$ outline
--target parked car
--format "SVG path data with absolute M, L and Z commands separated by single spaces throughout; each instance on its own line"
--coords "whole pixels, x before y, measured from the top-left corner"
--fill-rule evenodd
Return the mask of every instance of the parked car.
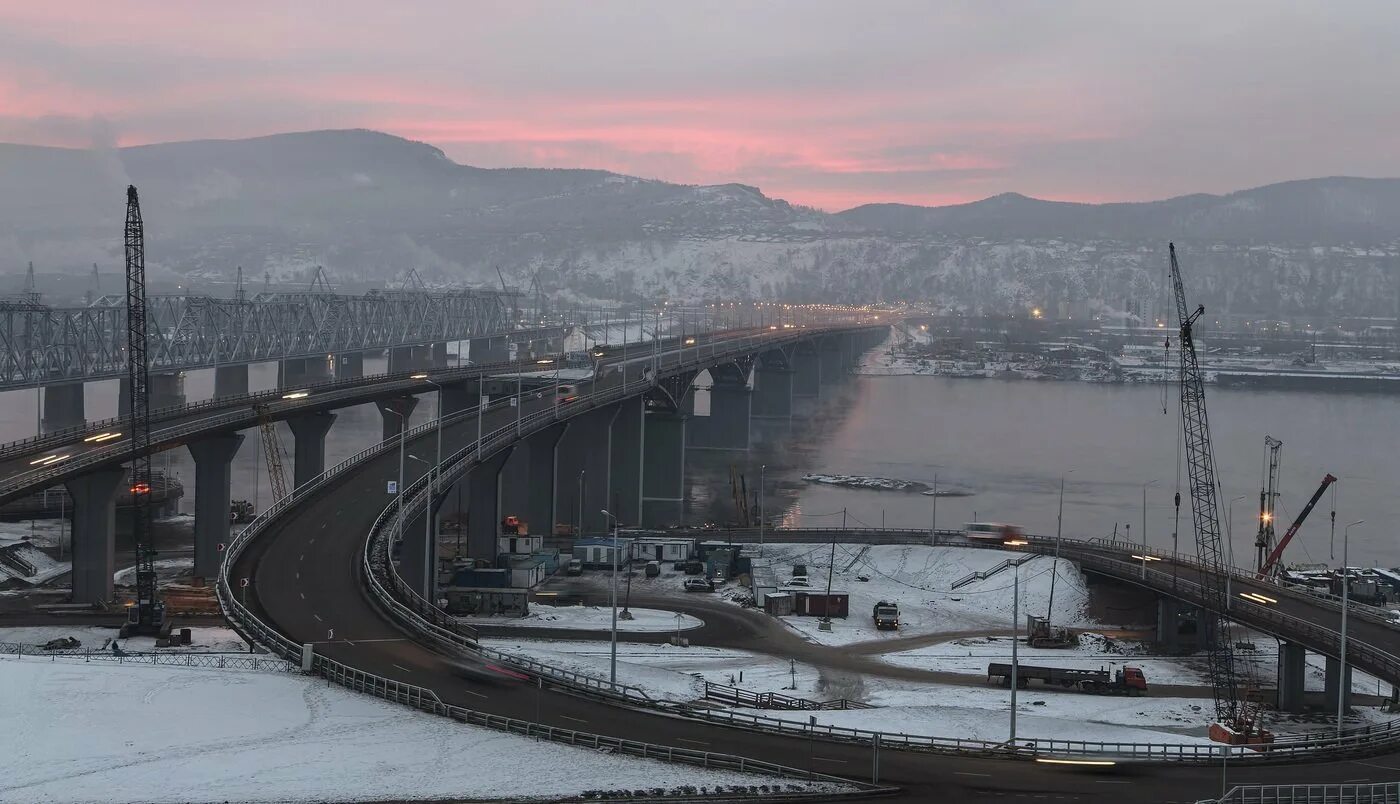
M 691 577 L 684 580 L 684 589 L 688 592 L 714 592 L 714 584 L 708 578 L 700 577 Z
M 647 562 L 645 566 L 645 577 L 651 578 L 660 576 L 660 565 L 658 561 L 653 560 Z
M 788 583 L 788 586 L 793 587 L 811 588 L 811 584 L 809 578 L 804 575 L 799 575 L 797 576 L 793 576 Z
M 566 566 L 565 574 L 569 576 L 577 576 L 582 574 L 582 563 L 581 559 L 574 558 L 569 561 Z

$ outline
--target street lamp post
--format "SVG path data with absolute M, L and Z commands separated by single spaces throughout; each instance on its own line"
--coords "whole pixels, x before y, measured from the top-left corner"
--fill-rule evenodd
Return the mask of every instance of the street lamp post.
M 1337 718 L 1337 734 L 1340 739 L 1343 729 L 1344 702 L 1348 696 L 1347 672 L 1347 618 L 1349 602 L 1348 541 L 1350 527 L 1364 524 L 1365 520 L 1357 520 L 1344 527 L 1344 543 L 1342 569 L 1342 602 L 1340 644 L 1340 663 L 1338 683 Z
M 617 597 L 617 579 L 619 543 L 618 538 L 618 519 L 605 509 L 601 509 L 601 513 L 613 521 L 612 565 L 611 592 L 611 635 L 610 658 L 610 683 L 615 689 L 617 681 L 617 624 L 618 620 Z
M 1146 580 L 1148 556 L 1148 546 L 1146 532 L 1147 492 L 1148 487 L 1158 482 L 1157 480 L 1152 480 L 1142 485 L 1142 526 L 1141 530 L 1142 536 L 1142 554 L 1141 579 Z
M 438 465 L 441 461 L 442 433 L 442 401 L 443 389 L 440 384 L 430 379 L 425 375 L 414 375 L 423 380 L 437 389 L 437 397 L 435 427 L 436 442 L 434 462 L 428 468 L 428 482 L 427 487 L 428 497 L 425 509 L 425 526 L 426 562 L 429 570 L 435 572 L 432 559 L 435 554 L 433 526 L 433 489 Z
M 1046 619 L 1048 624 L 1053 615 L 1053 602 L 1060 550 L 1062 534 L 1063 507 L 1064 493 L 1067 475 L 1072 473 L 1076 470 L 1072 469 L 1065 472 L 1061 478 L 1057 518 L 1056 544 L 1054 560 L 1052 566 Z
M 760 540 L 759 549 L 759 556 L 762 557 L 764 548 L 765 520 L 764 500 L 765 490 L 765 482 L 766 464 L 761 464 L 760 469 L 760 483 L 758 503 L 759 523 L 759 536 Z
M 407 424 L 407 416 L 403 413 L 386 407 L 387 410 L 400 418 L 398 478 L 395 493 L 398 505 L 397 518 L 397 526 L 398 538 L 404 539 L 404 502 L 403 497 L 404 489 L 405 452 Z
M 1018 670 L 1019 614 L 1019 565 L 1014 565 L 1013 570 L 1013 635 L 1011 668 L 1010 725 L 1009 746 L 1015 751 L 1016 725 L 1017 690 L 1019 685 Z

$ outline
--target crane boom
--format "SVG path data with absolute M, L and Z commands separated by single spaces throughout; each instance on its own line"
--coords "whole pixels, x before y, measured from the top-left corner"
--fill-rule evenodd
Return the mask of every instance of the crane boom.
M 1229 571 L 1223 559 L 1214 464 L 1209 427 L 1204 400 L 1204 379 L 1193 339 L 1193 326 L 1205 311 L 1202 304 L 1193 311 L 1188 308 L 1174 244 L 1169 244 L 1170 269 L 1179 321 L 1180 400 L 1189 478 L 1189 488 L 1202 591 L 1205 598 L 1202 616 L 1221 615 L 1228 610 L 1228 596 L 1224 583 Z M 1208 642 L 1208 664 L 1218 721 L 1233 726 L 1240 722 L 1239 700 L 1234 671 L 1233 654 L 1226 631 L 1222 628 L 1218 637 Z
M 1282 566 L 1278 563 L 1285 548 L 1298 531 L 1324 493 L 1338 479 L 1328 472 L 1312 497 L 1300 512 L 1285 534 L 1258 570 L 1260 577 L 1264 577 L 1277 570 Z
M 1256 569 L 1262 573 L 1266 556 L 1272 551 L 1275 541 L 1274 511 L 1278 494 L 1277 489 L 1282 442 L 1266 434 L 1265 443 L 1268 453 L 1268 466 L 1266 472 L 1266 487 L 1261 489 L 1260 500 L 1259 529 L 1256 538 Z

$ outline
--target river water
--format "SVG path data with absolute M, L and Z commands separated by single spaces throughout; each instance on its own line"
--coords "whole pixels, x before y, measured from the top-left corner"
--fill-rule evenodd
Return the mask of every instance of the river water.
M 936 515 L 932 498 L 915 493 L 872 491 L 802 483 L 803 471 L 900 478 L 971 491 L 971 496 L 938 498 L 936 516 L 939 528 L 953 528 L 974 520 L 1019 524 L 1032 533 L 1055 534 L 1060 478 L 1065 477 L 1063 533 L 1078 538 L 1109 537 L 1143 539 L 1143 486 L 1147 483 L 1146 540 L 1154 547 L 1170 549 L 1175 528 L 1182 552 L 1195 552 L 1174 387 L 1164 416 L 1161 387 L 912 376 L 863 376 L 855 379 L 843 414 L 827 432 L 808 437 L 802 461 L 768 475 L 787 504 L 787 522 L 813 526 L 839 526 L 843 507 L 851 524 L 928 528 Z M 1233 551 L 1237 565 L 1252 566 L 1267 433 L 1283 441 L 1277 530 L 1280 537 L 1328 471 L 1337 476 L 1335 545 L 1329 522 L 1333 493 L 1325 495 L 1284 556 L 1287 563 L 1340 561 L 1345 523 L 1367 520 L 1351 530 L 1349 559 L 1352 566 L 1400 565 L 1400 549 L 1389 529 L 1400 511 L 1396 479 L 1400 473 L 1400 399 L 1388 396 L 1209 389 L 1207 401 L 1220 482 L 1222 521 L 1233 503 Z M 1175 522 L 1173 497 L 1179 486 L 1183 497 L 1179 524 Z

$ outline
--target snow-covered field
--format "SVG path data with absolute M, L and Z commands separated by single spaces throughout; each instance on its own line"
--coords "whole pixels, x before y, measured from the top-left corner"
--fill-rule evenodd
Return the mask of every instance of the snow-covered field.
M 0 627 L 0 642 L 8 642 L 39 646 L 51 640 L 66 637 L 74 637 L 81 642 L 80 649 L 102 650 L 109 641 L 117 639 L 118 629 L 99 626 L 81 625 L 50 625 L 29 627 Z M 141 652 L 158 651 L 175 653 L 188 652 L 247 652 L 248 646 L 233 629 L 201 626 L 192 628 L 192 645 L 157 649 L 153 637 L 133 637 L 120 641 L 121 647 L 128 652 Z
M 792 616 L 781 619 L 808 639 L 822 644 L 837 645 L 979 629 L 1011 629 L 1013 570 L 1009 569 L 952 591 L 950 584 L 974 571 L 986 571 L 1005 560 L 1026 555 L 1007 551 L 945 546 L 837 544 L 832 589 L 850 593 L 850 617 L 833 619 L 830 633 L 819 630 L 819 618 Z M 1085 615 L 1089 595 L 1082 575 L 1071 561 L 1036 555 L 1020 566 L 1020 612 L 1044 612 L 1048 606 L 1052 566 L 1056 568 L 1054 621 L 1058 624 L 1088 627 L 1098 625 Z M 764 551 L 780 583 L 788 581 L 794 564 L 805 564 L 814 586 L 824 588 L 831 554 L 830 544 L 768 544 Z M 874 605 L 881 600 L 899 603 L 901 627 L 898 631 L 876 631 L 870 615 Z
M 612 672 L 609 642 L 571 641 L 556 642 L 541 640 L 482 638 L 482 644 L 505 653 L 530 657 L 558 668 L 609 681 Z M 634 661 L 642 649 L 686 651 L 695 649 L 673 648 L 669 645 L 647 646 L 619 644 L 617 683 L 637 687 L 653 698 L 677 701 L 691 701 L 704 697 L 704 679 L 668 667 L 663 663 Z M 631 656 L 624 658 L 624 652 L 631 652 Z
M 612 611 L 610 607 L 581 606 L 549 606 L 535 604 L 526 617 L 467 617 L 457 618 L 461 622 L 474 625 L 491 625 L 607 631 L 611 629 Z M 694 616 L 652 609 L 631 608 L 632 620 L 618 618 L 618 631 L 647 632 L 674 632 L 678 627 L 683 631 L 700 627 L 704 622 Z
M 595 752 L 467 726 L 360 695 L 302 676 L 146 666 L 0 659 L 0 711 L 6 712 L 0 745 L 7 772 L 0 776 L 0 800 L 20 802 L 296 802 L 522 798 L 574 796 L 590 790 L 635 790 L 661 787 L 787 784 L 767 777 L 700 769 Z

